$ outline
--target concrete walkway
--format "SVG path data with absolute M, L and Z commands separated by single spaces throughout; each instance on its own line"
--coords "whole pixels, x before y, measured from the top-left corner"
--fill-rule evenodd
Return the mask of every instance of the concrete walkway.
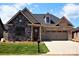
M 79 43 L 70 41 L 53 41 L 49 42 L 44 42 L 48 48 L 49 50 L 50 51 L 46 54 L 51 55 L 79 55 Z

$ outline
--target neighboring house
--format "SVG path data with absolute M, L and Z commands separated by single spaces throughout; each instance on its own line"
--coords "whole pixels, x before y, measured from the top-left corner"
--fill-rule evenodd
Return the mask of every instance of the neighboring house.
M 0 18 L 0 41 L 2 37 L 3 39 L 3 33 L 5 29 L 3 24 Z
M 53 15 L 48 13 L 46 14 L 32 14 L 27 8 L 23 8 L 25 9 L 19 11 L 6 23 L 6 27 L 8 31 L 8 33 L 7 31 L 8 35 L 7 39 L 10 40 L 15 40 L 24 41 L 28 40 L 37 41 L 39 39 L 42 41 L 46 41 L 49 40 L 47 41 L 54 40 L 71 40 L 72 38 L 72 33 L 73 25 L 66 19 L 67 18 L 63 16 L 62 18 L 59 18 Z
M 74 39 L 71 40 L 78 41 L 79 41 L 79 27 L 78 27 L 74 29 L 72 34 L 72 38 Z

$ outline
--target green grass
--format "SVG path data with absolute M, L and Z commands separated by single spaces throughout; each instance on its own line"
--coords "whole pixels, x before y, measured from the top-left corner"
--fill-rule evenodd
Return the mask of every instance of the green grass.
M 36 42 L 27 42 L 23 43 L 0 43 L 0 55 L 32 55 L 43 54 L 47 52 L 48 52 L 48 50 L 44 43 L 40 43 L 40 53 L 38 53 L 38 46 Z

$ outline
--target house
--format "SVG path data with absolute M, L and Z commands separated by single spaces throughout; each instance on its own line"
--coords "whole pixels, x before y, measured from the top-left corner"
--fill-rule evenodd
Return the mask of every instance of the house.
M 78 27 L 74 29 L 72 33 L 72 37 L 73 39 L 71 40 L 75 41 L 79 41 L 79 27 Z
M 72 33 L 73 25 L 67 20 L 65 16 L 64 16 L 61 18 L 59 18 L 49 13 L 43 14 L 32 14 L 27 8 L 23 8 L 25 9 L 19 11 L 6 23 L 6 27 L 8 32 L 7 31 L 8 34 L 7 39 L 11 41 L 13 40 L 20 41 L 24 41 L 28 40 L 37 41 L 38 39 L 42 41 L 58 40 L 71 40 L 72 38 Z
M 2 37 L 3 39 L 3 33 L 5 29 L 3 24 L 1 20 L 1 17 L 0 20 L 0 41 Z

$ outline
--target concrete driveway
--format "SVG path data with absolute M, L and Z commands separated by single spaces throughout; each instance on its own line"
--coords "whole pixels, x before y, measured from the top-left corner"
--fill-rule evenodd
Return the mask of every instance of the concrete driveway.
M 50 42 L 44 42 L 48 48 L 49 50 L 49 52 L 47 54 L 53 55 L 51 54 L 56 55 L 79 55 L 79 43 L 70 41 L 52 41 Z

